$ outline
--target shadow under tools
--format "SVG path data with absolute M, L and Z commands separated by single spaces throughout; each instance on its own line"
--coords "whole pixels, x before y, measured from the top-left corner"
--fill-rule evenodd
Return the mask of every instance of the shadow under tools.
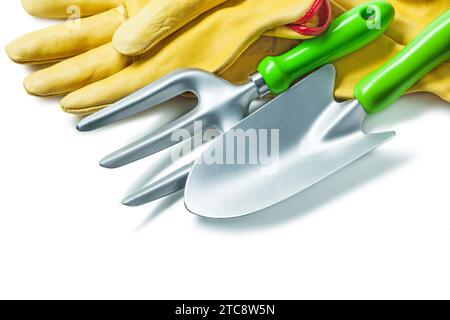
M 191 137 L 191 138 L 181 142 L 165 150 L 161 151 L 157 154 L 159 157 L 155 163 L 151 165 L 148 171 L 143 175 L 132 185 L 128 191 L 130 193 L 146 187 L 155 181 L 159 176 L 163 177 L 179 169 L 183 166 L 197 159 L 197 155 L 200 156 L 199 152 L 203 150 L 208 146 L 208 142 L 198 146 L 195 144 L 194 140 L 196 136 Z M 178 155 L 183 152 L 186 146 L 189 151 L 187 154 L 182 154 L 179 160 L 174 162 L 173 155 L 174 153 Z
M 135 231 L 138 232 L 142 230 L 164 212 L 172 206 L 177 202 L 182 199 L 184 195 L 184 191 L 179 191 L 179 192 L 161 199 L 157 205 L 152 209 L 150 213 L 144 221 L 137 227 Z
M 271 207 L 254 214 L 239 218 L 221 220 L 198 217 L 198 223 L 205 227 L 213 228 L 225 232 L 234 232 L 263 229 L 273 227 L 277 225 L 283 224 L 309 214 L 317 210 L 322 206 L 363 185 L 402 165 L 412 158 L 408 155 L 389 155 L 380 152 L 374 151 L 353 163 L 331 176 L 323 180 L 315 185 L 284 201 Z

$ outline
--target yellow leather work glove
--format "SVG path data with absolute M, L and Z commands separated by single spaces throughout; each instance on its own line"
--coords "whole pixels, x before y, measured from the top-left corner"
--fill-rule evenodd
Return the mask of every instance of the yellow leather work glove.
M 450 8 L 450 0 L 388 0 L 396 8 L 396 17 L 393 24 L 383 37 L 380 38 L 368 46 L 340 60 L 336 64 L 338 77 L 337 81 L 336 94 L 337 98 L 348 98 L 352 96 L 356 84 L 366 76 L 381 66 L 396 55 L 431 23 Z M 412 88 L 409 92 L 430 92 L 440 97 L 450 103 L 450 63 L 446 62 L 429 74 Z M 365 2 L 364 0 L 333 0 L 332 11 L 335 16 L 340 14 L 344 11 Z
M 119 33 L 114 38 L 117 45 L 127 51 L 131 51 L 131 46 L 142 52 L 131 52 L 133 56 L 142 53 L 201 14 L 228 0 L 185 0 L 181 2 L 173 0 L 105 0 L 101 1 L 83 0 L 22 0 L 23 8 L 32 15 L 50 18 L 72 18 L 69 22 L 31 33 L 19 38 L 7 47 L 7 52 L 13 61 L 20 63 L 43 63 L 55 61 L 82 53 L 106 43 L 110 42 L 114 33 Z M 96 15 L 87 19 L 76 21 L 76 18 L 91 16 Z M 139 45 L 145 45 L 147 48 L 136 48 Z M 124 23 L 124 28 L 118 28 Z M 117 51 L 127 54 L 121 50 Z
M 11 59 L 20 63 L 40 63 L 64 60 L 54 65 L 28 76 L 24 84 L 29 93 L 41 96 L 64 95 L 70 93 L 61 103 L 65 111 L 78 114 L 90 114 L 126 96 L 176 69 L 184 67 L 196 67 L 223 74 L 245 52 L 243 59 L 249 62 L 246 77 L 256 70 L 256 66 L 266 54 L 284 52 L 299 42 L 260 36 L 267 31 L 276 36 L 303 39 L 324 31 L 323 24 L 328 22 L 324 13 L 316 8 L 325 8 L 325 0 L 280 0 L 275 3 L 270 0 L 140 0 L 127 0 L 121 5 L 105 12 L 82 19 L 73 24 L 79 28 L 71 28 L 68 22 L 26 35 L 9 44 L 6 50 Z M 101 10 L 90 6 L 93 1 L 41 1 L 35 0 L 31 3 L 41 3 L 42 7 L 36 4 L 26 7 L 31 14 L 59 17 L 65 17 L 63 6 L 74 2 L 79 5 L 81 14 L 89 15 Z M 243 69 L 236 69 L 237 73 L 229 74 L 229 80 L 242 81 Z M 119 1 L 111 1 L 103 9 L 113 6 Z M 305 34 L 292 31 L 307 28 Z M 248 49 L 252 45 L 264 51 Z M 143 52 L 147 53 L 132 57 L 131 56 Z M 129 55 L 120 54 L 119 50 Z M 289 28 L 284 26 L 293 23 Z

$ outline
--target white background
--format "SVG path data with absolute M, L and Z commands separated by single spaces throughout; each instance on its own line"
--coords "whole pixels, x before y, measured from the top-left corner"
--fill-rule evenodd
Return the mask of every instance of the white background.
M 397 130 L 397 138 L 377 151 L 293 199 L 261 214 L 230 221 L 211 221 L 191 215 L 184 208 L 181 194 L 135 210 L 121 206 L 120 200 L 135 187 L 147 182 L 164 168 L 169 154 L 155 156 L 125 168 L 113 171 L 100 168 L 97 164 L 101 157 L 153 130 L 176 114 L 165 107 L 151 114 L 94 133 L 80 134 L 75 130 L 76 118 L 59 110 L 58 99 L 40 99 L 26 95 L 20 83 L 32 68 L 12 64 L 2 51 L 0 57 L 1 104 L 0 207 L 0 298 L 151 298 L 156 299 L 275 298 L 450 298 L 450 106 L 427 93 L 405 97 L 387 112 L 369 117 L 366 127 L 369 131 Z M 2 5 L 0 42 L 2 46 L 18 35 L 52 23 L 30 17 L 21 9 L 19 1 L 5 1 Z

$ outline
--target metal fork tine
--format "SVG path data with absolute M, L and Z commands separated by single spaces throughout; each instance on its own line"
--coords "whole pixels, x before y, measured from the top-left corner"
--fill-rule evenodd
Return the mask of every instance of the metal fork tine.
M 192 168 L 195 162 L 193 162 L 173 172 L 165 177 L 146 187 L 128 196 L 122 203 L 128 206 L 140 206 L 151 202 L 167 196 L 184 189 L 187 179 Z
M 87 117 L 80 122 L 76 128 L 80 131 L 92 131 L 104 127 L 152 108 L 185 92 L 192 91 L 193 88 L 189 88 L 189 78 L 196 74 L 196 69 L 183 69 L 174 72 L 158 80 L 142 89 L 98 112 L 92 115 Z
M 202 120 L 201 114 L 195 109 L 182 117 L 165 126 L 157 132 L 149 135 L 105 157 L 100 163 L 101 166 L 107 168 L 118 168 L 144 158 L 171 147 L 181 142 L 182 141 L 175 141 L 172 136 L 176 130 L 184 129 L 188 131 L 191 137 L 195 133 L 196 121 L 198 121 L 199 129 L 205 130 L 209 124 Z

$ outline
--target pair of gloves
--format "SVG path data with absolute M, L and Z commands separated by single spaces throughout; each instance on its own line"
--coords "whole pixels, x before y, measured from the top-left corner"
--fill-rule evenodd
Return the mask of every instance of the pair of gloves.
M 85 115 L 99 110 L 179 68 L 195 67 L 216 73 L 235 83 L 247 81 L 249 75 L 255 72 L 260 61 L 267 55 L 276 55 L 287 51 L 297 45 L 303 39 L 318 35 L 325 30 L 330 21 L 331 15 L 336 16 L 365 1 L 361 0 L 333 0 L 330 9 L 329 0 L 110 0 L 22 0 L 24 8 L 32 15 L 49 18 L 69 18 L 66 22 L 21 37 L 9 44 L 5 49 L 12 60 L 19 63 L 56 63 L 50 67 L 37 71 L 25 79 L 24 86 L 29 93 L 40 96 L 64 95 L 61 105 L 66 112 Z M 357 83 L 366 75 L 380 66 L 396 54 L 431 22 L 449 8 L 450 0 L 391 0 L 397 12 L 396 21 L 386 35 L 367 47 L 337 62 L 338 75 L 336 93 L 337 98 L 350 98 Z M 417 84 L 411 91 L 431 91 L 449 102 L 450 98 L 449 64 L 445 63 Z M 78 20 L 78 15 L 86 17 Z

